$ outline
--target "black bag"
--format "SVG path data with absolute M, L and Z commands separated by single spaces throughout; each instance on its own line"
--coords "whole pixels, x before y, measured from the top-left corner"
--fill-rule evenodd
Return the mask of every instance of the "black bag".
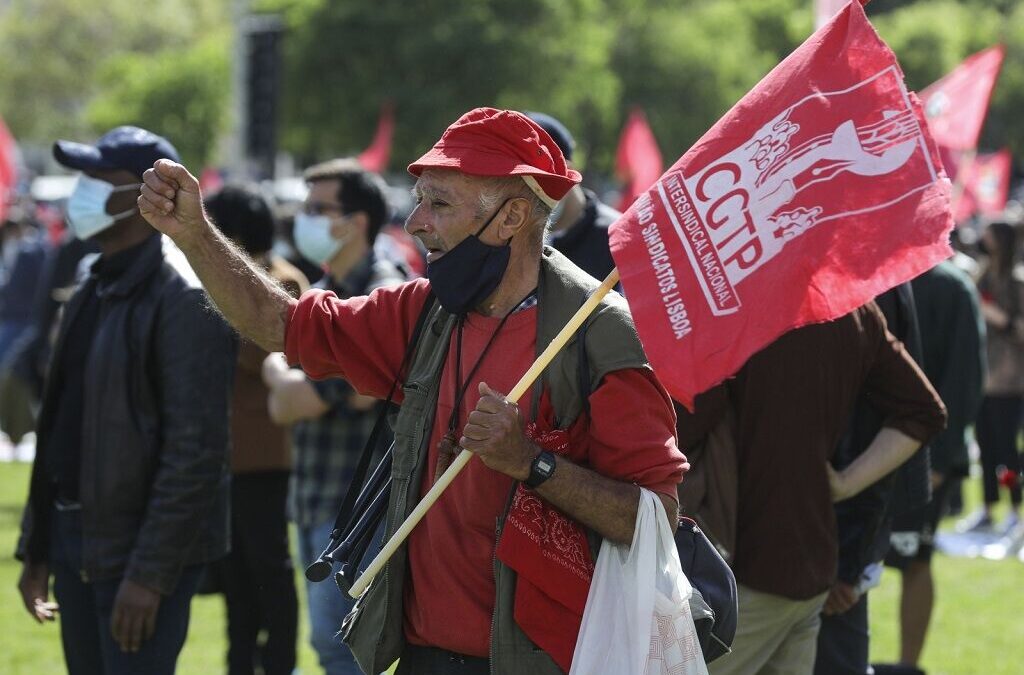
M 738 610 L 737 586 L 733 572 L 714 546 L 693 519 L 680 516 L 679 524 L 674 538 L 683 571 L 692 586 L 695 596 L 690 603 L 698 639 L 706 664 L 731 651 L 731 645 L 736 633 Z

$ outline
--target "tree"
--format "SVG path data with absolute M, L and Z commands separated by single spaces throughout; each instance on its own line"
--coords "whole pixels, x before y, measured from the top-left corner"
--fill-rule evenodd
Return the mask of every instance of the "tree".
M 873 19 L 880 34 L 894 50 L 905 73 L 908 88 L 919 91 L 952 70 L 966 57 L 1002 41 L 1007 45 L 1007 55 L 993 95 L 993 99 L 980 144 L 982 148 L 991 150 L 1009 146 L 1017 158 L 1024 157 L 1024 125 L 1020 125 L 1020 110 L 1024 109 L 1024 6 L 1020 6 L 1008 17 L 994 7 L 987 7 L 978 3 L 946 2 L 919 2 L 902 7 Z
M 287 22 L 282 145 L 306 162 L 334 155 L 358 153 L 371 139 L 382 100 L 393 100 L 396 112 L 395 165 L 401 165 L 425 150 L 458 115 L 476 106 L 489 105 L 539 109 L 571 121 L 577 129 L 606 131 L 614 122 L 617 81 L 608 64 L 610 42 L 614 37 L 614 26 L 605 21 L 601 0 L 484 0 L 457 4 L 434 0 L 412 3 L 388 0 L 372 3 L 345 1 L 278 0 L 262 4 L 260 9 L 281 11 Z
M 134 0 L 11 0 L 0 5 L 0 110 L 19 142 L 47 146 L 57 138 L 87 138 L 105 130 L 92 125 L 86 114 L 90 101 L 105 94 L 111 82 L 103 76 L 110 71 L 110 62 L 124 61 L 166 50 L 167 55 L 187 50 L 195 41 L 212 32 L 222 31 L 227 24 L 227 0 L 151 0 L 142 6 Z M 183 106 L 188 102 L 178 97 L 173 107 Z M 128 109 L 135 104 L 123 102 Z
M 229 36 L 225 31 L 211 36 L 182 52 L 177 49 L 150 54 L 122 54 L 109 61 L 98 78 L 103 90 L 89 105 L 86 111 L 86 118 L 92 128 L 101 130 L 124 124 L 131 124 L 155 131 L 168 138 L 179 151 L 186 166 L 201 168 L 211 157 L 224 122 L 230 97 Z

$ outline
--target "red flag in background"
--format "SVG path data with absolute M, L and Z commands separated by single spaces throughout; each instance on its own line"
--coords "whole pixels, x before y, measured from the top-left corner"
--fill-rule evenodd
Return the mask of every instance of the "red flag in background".
M 16 181 L 16 161 L 17 147 L 14 139 L 2 119 L 0 117 L 0 222 L 6 217 L 10 202 L 11 202 Z
M 1002 45 L 997 45 L 969 57 L 951 72 L 922 91 L 920 96 L 932 135 L 939 146 L 956 151 L 970 150 L 976 148 L 992 94 L 1006 51 Z
M 638 331 L 653 368 L 676 399 L 690 407 L 696 395 L 735 373 L 749 357 L 792 328 L 838 318 L 892 287 L 914 277 L 951 254 L 947 240 L 952 224 L 949 203 L 950 188 L 925 125 L 920 104 L 906 89 L 894 55 L 869 24 L 859 3 L 852 3 L 775 68 L 688 151 L 611 227 L 610 244 Z
M 652 131 L 642 110 L 634 107 L 621 134 L 616 155 L 616 173 L 626 183 L 617 209 L 624 212 L 633 203 L 637 196 L 648 189 L 660 176 L 663 170 L 663 160 Z
M 965 168 L 962 180 L 963 190 L 956 204 L 955 220 L 961 222 L 975 214 L 986 215 L 997 215 L 1002 213 L 1006 206 L 1009 192 L 1012 158 L 1009 150 L 1005 149 L 995 153 L 977 155 L 972 163 Z
M 358 161 L 367 170 L 379 173 L 385 170 L 389 162 L 394 128 L 394 122 L 393 105 L 389 102 L 385 102 L 381 108 L 378 124 L 373 140 L 369 147 L 358 156 Z

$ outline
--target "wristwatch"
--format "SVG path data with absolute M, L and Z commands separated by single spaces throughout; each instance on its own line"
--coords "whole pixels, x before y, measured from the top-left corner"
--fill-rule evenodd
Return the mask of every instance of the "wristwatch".
M 541 451 L 534 459 L 531 464 L 529 477 L 523 482 L 528 488 L 535 489 L 550 478 L 553 474 L 556 466 L 555 457 L 550 451 Z

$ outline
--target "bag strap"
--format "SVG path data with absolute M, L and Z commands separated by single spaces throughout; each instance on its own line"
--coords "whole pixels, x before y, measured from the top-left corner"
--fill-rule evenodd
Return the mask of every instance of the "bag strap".
M 387 415 L 391 408 L 394 395 L 400 382 L 404 377 L 417 345 L 428 317 L 434 305 L 435 296 L 432 289 L 428 294 L 419 315 L 401 364 L 385 401 L 379 403 L 377 418 L 364 446 L 345 497 L 339 510 L 332 534 L 332 539 L 340 539 L 353 520 L 353 509 L 360 494 L 363 490 L 371 460 L 377 448 Z

